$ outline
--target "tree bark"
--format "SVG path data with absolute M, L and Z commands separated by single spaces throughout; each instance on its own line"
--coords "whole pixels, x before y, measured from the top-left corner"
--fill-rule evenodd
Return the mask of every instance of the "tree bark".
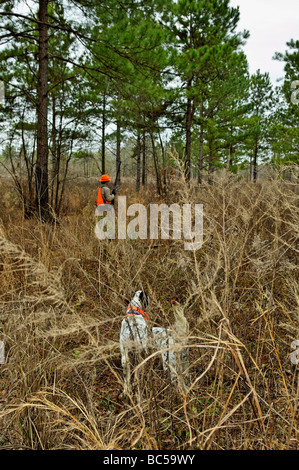
M 61 100 L 60 99 L 59 113 L 60 117 L 59 121 L 59 125 L 58 132 L 56 138 L 56 155 L 55 182 L 55 198 L 54 209 L 57 216 L 58 214 L 58 205 L 60 186 L 61 183 L 60 178 L 60 172 L 62 152 L 63 138 L 63 120 L 64 98 L 64 93 L 63 96 Z
M 136 183 L 136 191 L 139 192 L 140 188 L 140 177 L 141 171 L 140 173 L 141 161 L 141 142 L 140 133 L 140 129 L 138 129 L 137 140 L 137 164 Z
M 52 153 L 52 159 L 51 157 L 52 162 L 51 179 L 51 206 L 53 207 L 54 198 L 55 190 L 55 186 L 57 175 L 57 138 L 56 133 L 57 135 L 56 126 L 56 100 L 55 96 L 53 96 L 52 107 Z
M 146 184 L 146 137 L 145 130 L 143 130 L 142 141 L 142 186 L 145 186 Z
M 192 126 L 193 118 L 195 113 L 196 105 L 196 98 L 192 98 L 188 97 L 187 101 L 186 120 L 185 129 L 186 135 L 185 158 L 185 167 L 184 171 L 186 180 L 190 182 L 191 176 L 191 152 L 192 130 Z M 189 94 L 191 89 L 192 83 L 192 79 L 189 79 L 187 86 L 187 93 Z
M 23 199 L 24 209 L 24 213 L 25 217 L 30 217 L 34 212 L 34 183 L 33 176 L 34 178 L 32 159 L 29 155 L 27 151 L 25 139 L 25 132 L 24 128 L 25 116 L 25 107 L 24 107 L 22 115 L 21 129 L 22 147 L 22 151 L 21 153 L 24 159 L 26 168 L 27 176 L 27 193 L 23 190 L 24 201 Z M 35 139 L 34 137 L 33 153 L 34 153 Z M 17 178 L 17 175 L 14 176 Z
M 166 164 L 166 154 L 162 139 L 161 137 L 160 130 L 159 131 L 159 137 L 161 150 L 162 156 L 162 186 L 165 193 L 166 190 L 167 183 Z
M 257 164 L 258 146 L 258 139 L 256 136 L 255 141 L 254 151 L 253 162 L 253 181 L 256 182 L 257 178 Z
M 192 115 L 191 117 L 192 109 L 192 105 L 191 100 L 189 97 L 187 103 L 186 124 L 185 129 L 186 133 L 186 137 L 185 156 L 185 177 L 189 182 L 191 175 L 190 171 L 191 149 L 191 135 Z
M 208 183 L 211 184 L 212 184 L 212 174 L 214 169 L 213 164 L 213 141 L 211 138 L 209 141 L 209 154 L 208 171 Z
M 116 136 L 116 178 L 115 182 L 116 186 L 120 186 L 120 170 L 118 173 L 118 169 L 121 161 L 121 126 L 120 113 L 120 109 L 118 109 L 117 125 Z M 120 93 L 118 93 L 118 100 L 120 103 Z
M 162 193 L 161 182 L 160 178 L 158 165 L 157 156 L 153 132 L 150 132 L 151 140 L 152 144 L 152 148 L 154 163 L 156 176 L 157 186 L 157 190 L 159 195 L 163 194 Z
M 204 136 L 204 132 L 202 124 L 200 130 L 199 149 L 198 170 L 198 183 L 200 184 L 202 183 L 202 179 L 203 161 L 203 152 Z
M 201 101 L 200 104 L 200 125 L 199 144 L 199 149 L 198 168 L 198 184 L 201 184 L 202 182 L 203 159 L 203 153 L 204 137 L 203 118 L 203 101 Z
M 103 97 L 103 101 L 102 120 L 102 135 L 101 150 L 102 170 L 102 174 L 105 174 L 105 136 L 106 116 L 106 93 L 104 90 Z
M 39 10 L 38 14 L 39 24 L 38 29 L 39 33 L 38 40 L 38 64 L 37 99 L 38 103 L 37 112 L 37 155 L 35 175 L 36 179 L 36 208 L 38 216 L 43 220 L 48 219 L 49 213 L 48 168 L 48 84 L 48 29 L 47 25 L 48 19 L 48 0 L 39 0 Z
M 227 168 L 230 170 L 233 164 L 233 158 L 234 150 L 235 150 L 232 142 L 229 143 L 228 151 Z M 230 137 L 232 140 L 233 136 L 233 129 L 234 128 L 230 127 Z
M 232 165 L 232 154 L 233 150 L 232 145 L 230 142 L 228 149 L 228 154 L 227 165 L 227 169 L 230 169 Z

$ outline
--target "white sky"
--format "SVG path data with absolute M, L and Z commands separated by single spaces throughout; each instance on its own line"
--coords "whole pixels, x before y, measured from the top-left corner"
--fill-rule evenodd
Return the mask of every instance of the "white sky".
M 235 7 L 239 5 L 240 15 L 240 20 L 238 24 L 237 31 L 241 31 L 245 29 L 250 30 L 250 36 L 244 49 L 248 59 L 250 74 L 255 73 L 258 68 L 263 73 L 268 71 L 273 84 L 277 85 L 277 79 L 284 77 L 284 63 L 272 60 L 275 52 L 284 52 L 288 49 L 286 44 L 290 39 L 299 40 L 299 0 L 231 0 L 230 5 Z

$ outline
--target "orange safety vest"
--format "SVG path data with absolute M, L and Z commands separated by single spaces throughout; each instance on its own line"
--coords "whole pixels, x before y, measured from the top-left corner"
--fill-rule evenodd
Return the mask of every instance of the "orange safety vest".
M 126 317 L 127 316 L 132 316 L 140 314 L 147 320 L 149 319 L 148 315 L 142 310 L 135 306 L 128 305 L 128 310 L 136 311 L 139 313 L 127 313 Z
M 102 205 L 100 206 L 104 206 L 106 204 L 111 204 L 111 201 L 106 201 L 104 202 L 101 190 L 102 188 L 103 187 L 99 187 L 98 192 L 96 203 L 97 206 Z

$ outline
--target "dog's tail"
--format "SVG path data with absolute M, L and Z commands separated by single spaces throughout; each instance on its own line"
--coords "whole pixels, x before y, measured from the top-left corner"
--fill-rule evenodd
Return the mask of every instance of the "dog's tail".
M 175 300 L 172 300 L 173 310 L 175 318 L 175 322 L 174 323 L 173 328 L 178 338 L 183 339 L 183 338 L 187 338 L 189 334 L 189 325 L 187 320 L 184 314 L 184 309 L 180 303 Z

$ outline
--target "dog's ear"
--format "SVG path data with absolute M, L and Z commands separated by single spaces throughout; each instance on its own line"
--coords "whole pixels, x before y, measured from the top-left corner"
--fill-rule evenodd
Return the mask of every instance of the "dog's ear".
M 145 291 L 140 290 L 135 292 L 135 295 L 138 296 L 139 301 L 140 301 L 145 308 L 147 307 L 149 303 L 149 298 Z
M 143 303 L 145 307 L 147 307 L 149 303 L 149 295 L 148 297 L 147 293 L 144 292 L 143 295 L 144 293 L 144 298 Z

